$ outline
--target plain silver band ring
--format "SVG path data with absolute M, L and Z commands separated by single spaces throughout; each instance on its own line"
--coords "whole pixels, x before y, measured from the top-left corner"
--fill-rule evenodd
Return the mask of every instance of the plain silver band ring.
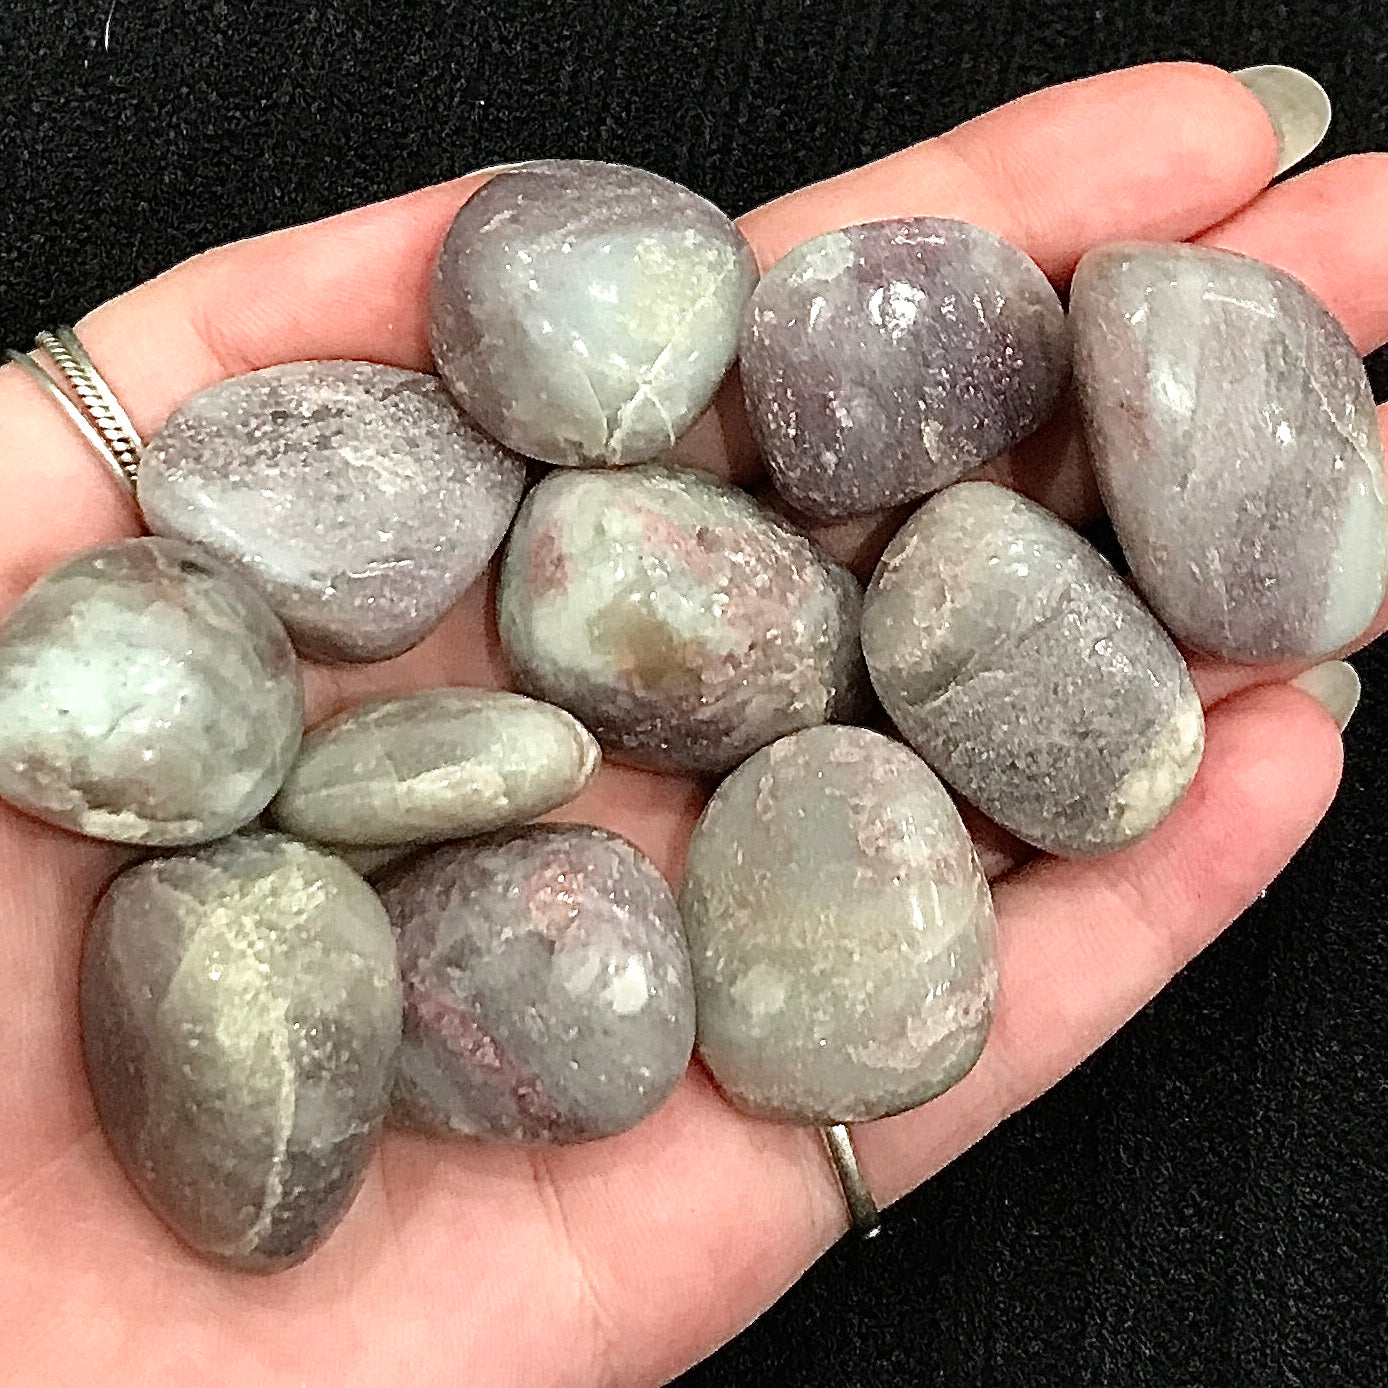
M 841 1186 L 853 1232 L 864 1238 L 871 1238 L 880 1231 L 880 1214 L 875 1201 L 863 1177 L 850 1133 L 846 1125 L 840 1124 L 821 1129 L 821 1133 Z

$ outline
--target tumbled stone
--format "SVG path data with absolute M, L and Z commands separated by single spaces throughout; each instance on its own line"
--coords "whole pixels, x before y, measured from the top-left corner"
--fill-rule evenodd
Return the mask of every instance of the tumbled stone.
M 273 366 L 204 389 L 177 409 L 148 444 L 139 469 L 138 499 L 150 530 L 205 545 L 259 588 L 305 655 L 336 661 L 375 661 L 399 654 L 426 637 L 484 568 L 512 520 L 524 483 L 524 463 L 467 422 L 437 378 L 388 366 L 352 361 L 306 361 Z
M 683 933 L 672 892 L 652 864 L 620 836 L 587 826 L 539 825 L 431 850 L 387 874 L 378 887 L 397 933 L 405 996 L 404 1038 L 392 1112 L 393 1121 L 443 1134 L 535 1143 L 576 1143 L 625 1131 L 659 1108 L 685 1072 L 693 1044 L 694 1003 Z
M 302 727 L 302 697 L 297 661 L 283 628 L 256 592 L 204 551 L 174 540 L 140 537 L 86 551 L 39 579 L 0 626 L 0 796 L 37 817 L 92 837 L 151 846 L 185 845 L 217 838 L 253 820 L 278 789 L 298 749 Z
M 121 1166 L 154 1211 L 188 1244 L 210 1258 L 248 1270 L 268 1271 L 298 1263 L 323 1242 L 348 1209 L 362 1181 L 388 1101 L 401 1024 L 401 993 L 389 921 L 372 890 L 336 858 L 278 835 L 245 835 L 221 841 L 188 855 L 147 860 L 118 876 L 97 908 L 82 965 L 81 1015 L 87 1067 L 99 1116 Z
M 441 689 L 363 704 L 320 725 L 309 733 L 272 809 L 279 826 L 299 836 L 339 845 L 378 846 L 429 842 L 464 837 L 522 823 L 571 800 L 598 769 L 601 754 L 592 736 L 564 710 L 517 694 L 475 689 Z
M 735 355 L 741 314 L 756 277 L 755 258 L 738 229 L 710 202 L 655 174 L 623 166 L 583 160 L 538 160 L 495 175 L 461 208 L 439 252 L 433 287 L 431 341 L 439 372 L 470 416 L 501 442 L 529 456 L 564 465 L 624 465 L 649 459 L 667 449 L 709 403 Z
M 764 274 L 752 296 L 742 335 L 739 365 L 752 428 L 779 492 L 795 507 L 821 520 L 858 515 L 917 499 L 954 481 L 1032 433 L 1051 415 L 1068 375 L 1068 344 L 1063 310 L 1045 275 L 1027 256 L 990 231 L 950 219 L 918 218 L 867 223 L 822 235 L 792 250 Z
M 699 1054 L 729 1098 L 744 1110 L 788 1121 L 823 1125 L 874 1119 L 916 1106 L 951 1087 L 973 1067 L 986 1039 L 996 991 L 995 925 L 991 896 L 961 818 L 940 781 L 913 752 L 891 739 L 861 728 L 818 727 L 786 737 L 759 751 L 723 782 L 708 804 L 691 838 L 680 900 L 689 942 L 697 1002 Z
M 1388 584 L 1388 530 L 1383 483 L 1384 453 L 1371 390 L 1355 346 L 1329 311 L 1298 281 L 1268 265 L 1224 251 L 1191 246 L 1139 244 L 1103 247 L 1085 256 L 1074 277 L 1071 299 L 1078 390 L 1100 488 L 1135 581 L 1153 609 L 1179 641 L 1208 652 L 1250 661 L 1320 658 L 1354 641 L 1373 622 Z
M 1026 842 L 1060 855 L 1085 856 L 1119 848 L 1149 832 L 1177 804 L 1197 769 L 1203 746 L 1202 710 L 1179 651 L 1096 549 L 1049 512 L 1006 488 L 981 481 L 952 486 L 923 505 L 888 546 L 865 599 L 861 641 L 880 701 L 908 741 L 950 785 L 990 818 Z
M 726 771 L 757 748 L 797 728 L 853 715 L 866 689 L 857 638 L 861 591 L 856 580 L 803 537 L 739 491 L 690 470 L 650 465 L 618 472 L 554 472 L 530 492 L 504 554 L 499 594 L 499 632 L 519 686 L 574 713 L 614 758 L 663 770 Z

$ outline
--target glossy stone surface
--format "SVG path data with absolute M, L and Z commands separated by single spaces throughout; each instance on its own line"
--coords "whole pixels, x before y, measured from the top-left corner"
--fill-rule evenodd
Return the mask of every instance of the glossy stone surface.
M 41 819 L 100 839 L 154 846 L 187 845 L 219 837 L 252 820 L 275 794 L 298 749 L 302 728 L 302 696 L 297 661 L 283 628 L 257 593 L 203 550 L 168 539 L 142 538 L 120 541 L 85 552 L 46 574 L 27 592 L 0 627 L 0 796 Z
M 1181 245 L 1132 244 L 1103 247 L 1086 255 L 1074 277 L 1071 300 L 1078 389 L 1100 488 L 1137 585 L 1175 637 L 1201 650 L 1249 661 L 1317 658 L 1349 644 L 1369 626 L 1383 601 L 1388 574 L 1388 516 L 1385 512 L 1382 443 L 1370 387 L 1355 347 L 1329 311 L 1294 279 L 1267 265 L 1223 251 Z
M 994 916 L 990 894 L 958 812 L 938 779 L 911 750 L 879 734 L 859 728 L 823 727 L 802 731 L 761 750 L 723 782 L 706 807 L 691 839 L 679 903 L 688 935 L 697 998 L 699 1054 L 731 1100 L 745 1110 L 792 1122 L 820 1124 L 869 1120 L 913 1107 L 948 1089 L 971 1069 L 987 1037 L 997 985 Z
M 1028 257 L 992 232 L 950 219 L 919 218 L 868 223 L 828 233 L 795 248 L 764 274 L 751 299 L 741 338 L 740 368 L 752 429 L 779 491 L 794 507 L 823 520 L 858 515 L 919 498 L 957 479 L 1035 431 L 1053 411 L 1069 371 L 1064 311 L 1045 276 Z
M 207 1257 L 248 1270 L 268 1271 L 298 1263 L 324 1240 L 345 1213 L 361 1184 L 386 1107 L 401 1027 L 401 994 L 389 921 L 371 889 L 336 858 L 277 835 L 246 835 L 225 840 L 190 855 L 148 860 L 124 872 L 105 893 L 92 924 L 82 966 L 81 1013 L 87 1068 L 100 1117 L 117 1158 L 150 1207 L 186 1242 Z
M 392 1120 L 438 1133 L 536 1143 L 566 1143 L 597 1138 L 627 1130 L 659 1107 L 685 1072 L 694 1040 L 694 1002 L 684 938 L 673 894 L 652 864 L 619 836 L 585 826 L 541 825 L 431 850 L 387 874 L 378 887 L 397 933 L 406 1004 L 403 1046 L 392 1112 Z
M 1119 848 L 1148 832 L 1176 805 L 1197 769 L 1204 742 L 1202 709 L 1178 650 L 1099 552 L 1050 513 L 1006 488 L 973 481 L 949 488 L 925 503 L 888 546 L 865 600 L 861 640 L 878 697 L 904 736 L 947 782 L 992 820 L 1033 845 L 1065 856 L 1086 856 Z
M 388 366 L 353 361 L 309 361 L 277 365 L 212 386 L 180 405 L 150 442 L 140 464 L 138 498 L 150 530 L 203 544 L 257 586 L 285 623 L 299 650 L 311 657 L 339 661 L 375 661 L 399 654 L 427 636 L 486 565 L 504 535 L 522 495 L 525 464 L 467 422 L 437 378 Z
M 495 438 L 529 456 L 564 465 L 623 465 L 647 460 L 667 449 L 709 403 L 735 355 L 741 314 L 756 277 L 755 259 L 740 232 L 715 206 L 679 185 L 639 169 L 582 160 L 537 160 L 495 175 L 463 206 L 448 233 L 436 264 L 430 338 L 438 370 L 468 414 Z
M 500 585 L 499 622 L 503 645 L 519 686 L 574 713 L 614 758 L 664 770 L 727 771 L 752 751 L 788 731 L 853 714 L 866 688 L 857 638 L 861 592 L 856 579 L 743 493 L 696 472 L 649 464 L 619 472 L 565 472 L 549 476 L 527 497 L 505 552 Z
M 469 836 L 525 822 L 571 800 L 598 769 L 601 754 L 591 734 L 560 708 L 515 694 L 485 690 L 441 689 L 364 704 L 315 727 L 305 738 L 299 755 L 272 809 L 279 826 L 298 836 L 330 843 L 376 846 L 429 842 Z

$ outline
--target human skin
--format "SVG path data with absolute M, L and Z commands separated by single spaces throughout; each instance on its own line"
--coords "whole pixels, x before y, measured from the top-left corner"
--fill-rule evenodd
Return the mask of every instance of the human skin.
M 658 1384 L 713 1349 L 774 1300 L 847 1226 L 842 1198 L 815 1132 L 738 1116 L 697 1068 L 658 1115 L 623 1137 L 567 1151 L 500 1150 L 391 1134 L 342 1228 L 305 1266 L 264 1281 L 204 1266 L 177 1244 L 125 1182 L 98 1128 L 81 1067 L 75 986 L 83 924 L 121 855 L 0 808 L 0 1133 L 0 1343 L 16 1382 L 182 1382 L 214 1365 L 219 1385 L 434 1386 L 456 1382 L 460 1364 L 475 1388 Z M 868 218 L 933 214 L 981 222 L 1024 248 L 1060 286 L 1087 247 L 1116 238 L 1198 239 L 1271 260 L 1306 281 L 1366 352 L 1388 340 L 1388 158 L 1342 159 L 1265 191 L 1278 156 L 1267 114 L 1237 81 L 1215 68 L 1165 64 L 1105 76 L 1031 95 L 944 136 L 755 211 L 741 221 L 764 266 L 808 236 Z M 1209 712 L 1205 763 L 1181 807 L 1142 844 L 1093 863 L 1040 859 L 996 882 L 1002 983 L 996 1026 L 978 1066 L 958 1087 L 921 1109 L 856 1130 L 864 1174 L 883 1204 L 914 1187 L 1088 1056 L 1259 894 L 1323 816 L 1341 773 L 1337 726 L 1313 699 L 1282 682 L 1298 670 L 1198 662 L 1194 672 Z M 477 176 L 201 257 L 95 311 L 77 330 L 145 435 L 185 396 L 228 375 L 296 357 L 356 357 L 427 370 L 427 275 L 432 254 Z M 136 514 L 61 415 L 15 367 L 0 370 L 0 449 L 11 478 L 0 524 L 0 607 L 74 550 L 136 531 Z M 505 685 L 482 582 L 427 641 L 381 666 L 307 670 L 311 721 L 372 697 L 443 684 Z M 563 815 L 624 833 L 677 882 L 686 838 L 707 790 L 693 780 L 607 766 Z M 683 460 L 755 481 L 734 389 L 681 443 Z M 993 470 L 1052 501 L 1067 494 L 1049 475 L 1077 450 L 1061 424 Z

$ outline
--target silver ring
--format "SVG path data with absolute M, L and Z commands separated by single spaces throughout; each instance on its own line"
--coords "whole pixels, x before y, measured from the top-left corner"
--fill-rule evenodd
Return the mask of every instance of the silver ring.
M 840 1123 L 820 1130 L 841 1186 L 852 1230 L 862 1238 L 871 1238 L 880 1232 L 880 1213 L 861 1171 L 852 1139 L 847 1126 Z

